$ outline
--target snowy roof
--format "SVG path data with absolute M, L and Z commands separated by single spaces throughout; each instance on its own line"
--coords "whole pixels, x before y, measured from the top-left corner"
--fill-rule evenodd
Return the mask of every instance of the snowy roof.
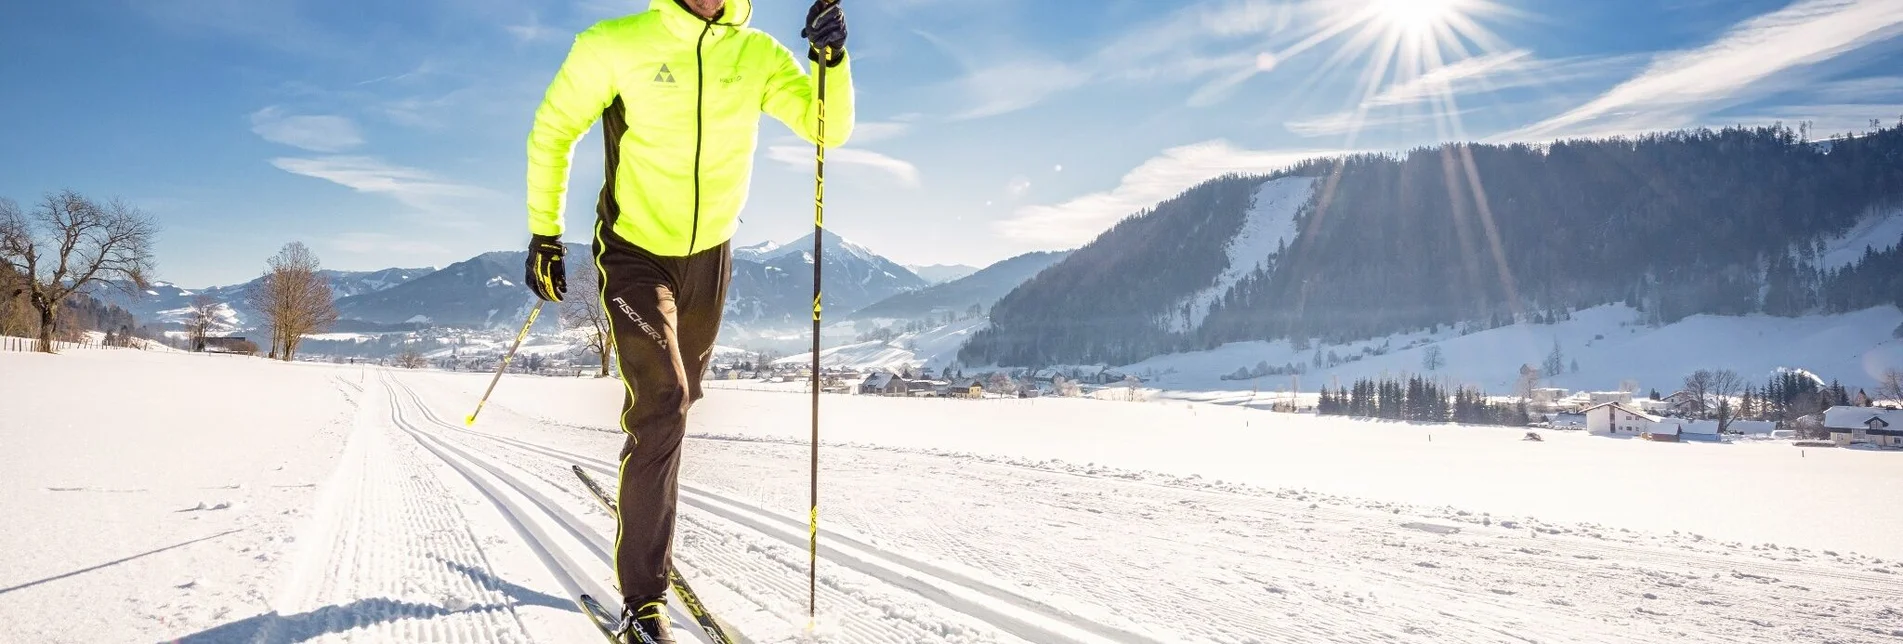
M 887 372 L 880 372 L 869 375 L 863 385 L 876 388 L 883 388 L 887 387 L 895 376 Z
M 1586 414 L 1604 407 L 1611 407 L 1626 412 L 1644 419 L 1650 422 L 1657 423 L 1661 421 L 1660 417 L 1633 408 L 1624 403 L 1615 401 L 1598 404 L 1581 411 L 1581 413 Z
M 1656 435 L 1678 435 L 1682 433 L 1687 433 L 1682 425 L 1689 424 L 1679 419 L 1665 418 L 1663 419 L 1655 417 L 1651 419 L 1651 427 L 1644 431 Z
M 1719 432 L 1719 423 L 1715 420 L 1694 420 L 1690 421 L 1680 421 L 1681 433 L 1688 434 L 1717 436 Z
M 1825 411 L 1824 427 L 1835 429 L 1853 429 L 1865 427 L 1872 418 L 1880 418 L 1890 427 L 1903 428 L 1903 410 L 1892 410 L 1877 408 L 1846 406 L 1836 406 Z

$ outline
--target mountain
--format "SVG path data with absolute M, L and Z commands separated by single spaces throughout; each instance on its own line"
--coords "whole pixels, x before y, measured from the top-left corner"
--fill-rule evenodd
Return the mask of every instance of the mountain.
M 261 277 L 244 283 L 200 289 L 188 289 L 166 282 L 155 282 L 134 297 L 113 289 L 101 291 L 99 298 L 130 311 L 141 323 L 155 325 L 182 324 L 189 319 L 192 302 L 199 295 L 206 295 L 219 303 L 218 331 L 233 331 L 250 327 L 257 322 L 256 312 L 246 301 L 262 282 Z M 323 270 L 318 273 L 327 279 L 335 295 L 339 298 L 389 289 L 433 272 L 435 268 L 391 268 L 373 271 L 349 271 Z
M 1903 250 L 1896 247 L 1903 217 L 1903 125 L 1817 147 L 1782 127 L 1671 132 L 1627 139 L 1561 141 L 1548 145 L 1452 145 L 1400 154 L 1312 160 L 1267 176 L 1226 176 L 1200 185 L 1120 222 L 1087 245 L 1002 298 L 992 310 L 990 327 L 976 334 L 959 356 L 967 365 L 1129 364 L 1164 354 L 1256 340 L 1338 344 L 1415 330 L 1451 327 L 1469 333 L 1521 323 L 1563 321 L 1575 311 L 1610 304 L 1628 304 L 1646 325 L 1667 325 L 1691 316 L 1764 314 L 1788 317 L 1853 311 L 1903 302 Z
M 963 278 L 977 272 L 978 268 L 960 264 L 938 265 L 906 265 L 907 268 L 917 274 L 931 284 L 940 284 Z
M 750 260 L 736 255 L 725 316 L 725 325 L 745 331 L 798 329 L 810 324 L 812 307 L 812 238 L 810 234 L 791 243 L 758 253 L 749 253 Z M 927 288 L 927 282 L 912 271 L 827 230 L 823 239 L 824 301 L 826 315 L 843 318 L 855 311 L 902 292 Z
M 732 251 L 735 259 L 759 262 L 781 249 L 782 245 L 777 242 L 769 240 L 755 244 L 736 248 Z M 807 239 L 810 245 L 810 234 Z
M 337 303 L 340 318 L 382 324 L 428 324 L 447 327 L 484 328 L 519 326 L 535 302 L 533 294 L 521 283 L 527 251 L 499 251 L 486 253 L 392 287 L 340 298 Z M 566 269 L 570 279 L 589 279 L 593 272 L 591 255 L 586 245 L 567 244 Z
M 919 290 L 900 293 L 854 312 L 850 319 L 865 320 L 881 319 L 904 320 L 924 319 L 950 312 L 963 316 L 974 305 L 985 311 L 1005 295 L 1040 272 L 1068 256 L 1070 251 L 1057 252 L 1034 252 L 1004 260 L 964 277 Z

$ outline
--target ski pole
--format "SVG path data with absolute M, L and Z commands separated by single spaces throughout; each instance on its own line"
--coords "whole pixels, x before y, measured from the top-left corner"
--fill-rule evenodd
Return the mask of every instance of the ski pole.
M 493 390 L 537 318 L 544 302 L 539 300 L 532 309 L 525 323 L 508 351 L 503 357 L 497 371 L 474 410 L 466 419 L 465 426 L 472 426 Z
M 811 398 L 811 439 L 809 537 L 809 632 L 816 627 L 817 537 L 818 533 L 820 421 L 819 410 L 821 383 L 820 368 L 822 300 L 821 293 L 823 239 L 824 191 L 825 186 L 824 169 L 826 146 L 826 96 L 828 63 L 832 56 L 832 49 L 828 47 L 820 52 L 816 73 L 817 79 L 816 107 L 817 111 L 816 145 L 815 218 L 813 277 L 813 326 Z

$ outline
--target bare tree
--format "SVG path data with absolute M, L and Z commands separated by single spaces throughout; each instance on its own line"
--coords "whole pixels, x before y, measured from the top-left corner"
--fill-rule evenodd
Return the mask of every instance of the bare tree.
M 1879 376 L 1877 391 L 1878 398 L 1890 402 L 1903 401 L 1903 372 L 1896 369 L 1887 369 Z
M 1732 401 L 1743 385 L 1743 380 L 1735 371 L 1727 369 L 1712 371 L 1709 391 L 1715 399 L 1707 407 L 1714 410 L 1720 434 L 1728 430 L 1730 422 L 1735 419 L 1735 408 Z
M 561 306 L 561 322 L 565 328 L 578 329 L 582 333 L 584 350 L 592 351 L 600 358 L 601 368 L 597 377 L 607 377 L 610 373 L 610 360 L 613 353 L 607 313 L 600 300 L 596 280 L 582 279 L 571 283 L 571 287 Z
M 396 357 L 394 361 L 395 366 L 402 368 L 417 369 L 426 366 L 427 362 L 425 358 L 413 348 L 406 348 L 403 352 Z
M 1684 380 L 1684 389 L 1698 405 L 1700 413 L 1711 414 L 1719 423 L 1719 429 L 1721 433 L 1727 428 L 1734 415 L 1731 400 L 1743 385 L 1743 380 L 1735 371 L 1725 369 L 1721 370 L 1699 370 Z
M 102 205 L 70 190 L 47 195 L 31 213 L 24 213 L 14 201 L 0 198 L 0 264 L 9 268 L 23 283 L 14 287 L 38 313 L 40 350 L 51 354 L 63 302 L 69 297 L 106 284 L 135 294 L 147 287 L 153 264 L 152 246 L 159 227 L 149 216 L 119 199 Z
M 338 317 L 330 284 L 319 273 L 320 261 L 308 247 L 300 242 L 291 242 L 283 247 L 278 254 L 268 259 L 264 278 L 250 297 L 250 304 L 263 316 L 272 338 L 270 357 L 289 361 L 293 359 L 303 336 L 328 328 Z
M 1430 346 L 1425 349 L 1423 353 L 1422 364 L 1423 368 L 1430 372 L 1438 371 L 1441 367 L 1445 366 L 1445 359 L 1443 355 L 1442 350 L 1439 346 Z
M 1710 408 L 1708 404 L 1714 375 L 1710 370 L 1699 370 L 1684 379 L 1683 388 L 1697 407 L 1697 412 L 1702 413 Z
M 203 352 L 210 329 L 217 321 L 221 303 L 208 295 L 198 294 L 191 302 L 187 329 L 190 341 L 190 351 Z

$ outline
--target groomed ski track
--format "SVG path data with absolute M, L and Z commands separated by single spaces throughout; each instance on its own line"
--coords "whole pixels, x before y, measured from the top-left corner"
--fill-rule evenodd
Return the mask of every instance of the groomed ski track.
M 822 530 L 820 592 L 823 637 L 855 642 L 1000 641 L 987 630 L 1008 634 L 1029 642 L 1092 644 L 1104 642 L 1151 642 L 1156 640 L 1078 618 L 1020 593 Z M 578 464 L 604 481 L 613 481 L 617 471 L 613 462 L 458 425 L 437 414 L 416 391 L 392 375 L 386 375 L 395 425 L 480 487 L 487 486 L 485 493 L 569 590 L 611 597 L 619 596 L 587 585 L 589 573 L 562 550 L 559 541 L 535 525 L 551 520 L 610 570 L 612 563 L 612 522 L 578 488 L 567 468 Z M 695 548 L 676 548 L 677 564 L 703 594 L 712 585 L 758 603 L 752 607 L 712 604 L 716 614 L 728 620 L 734 611 L 804 603 L 805 587 L 807 523 L 683 482 L 680 540 Z M 913 619 L 920 598 L 978 623 L 970 630 L 940 619 Z M 746 571 L 745 578 L 694 574 L 701 568 Z M 676 602 L 674 621 L 699 637 L 692 618 L 680 612 Z M 492 487 L 498 484 L 529 501 L 532 511 Z M 790 625 L 804 622 L 804 614 L 778 616 Z M 592 516 L 593 527 L 568 508 L 578 508 Z M 558 501 L 538 488 L 557 490 Z M 843 576 L 834 567 L 852 571 Z M 408 418 L 405 406 L 418 417 Z

